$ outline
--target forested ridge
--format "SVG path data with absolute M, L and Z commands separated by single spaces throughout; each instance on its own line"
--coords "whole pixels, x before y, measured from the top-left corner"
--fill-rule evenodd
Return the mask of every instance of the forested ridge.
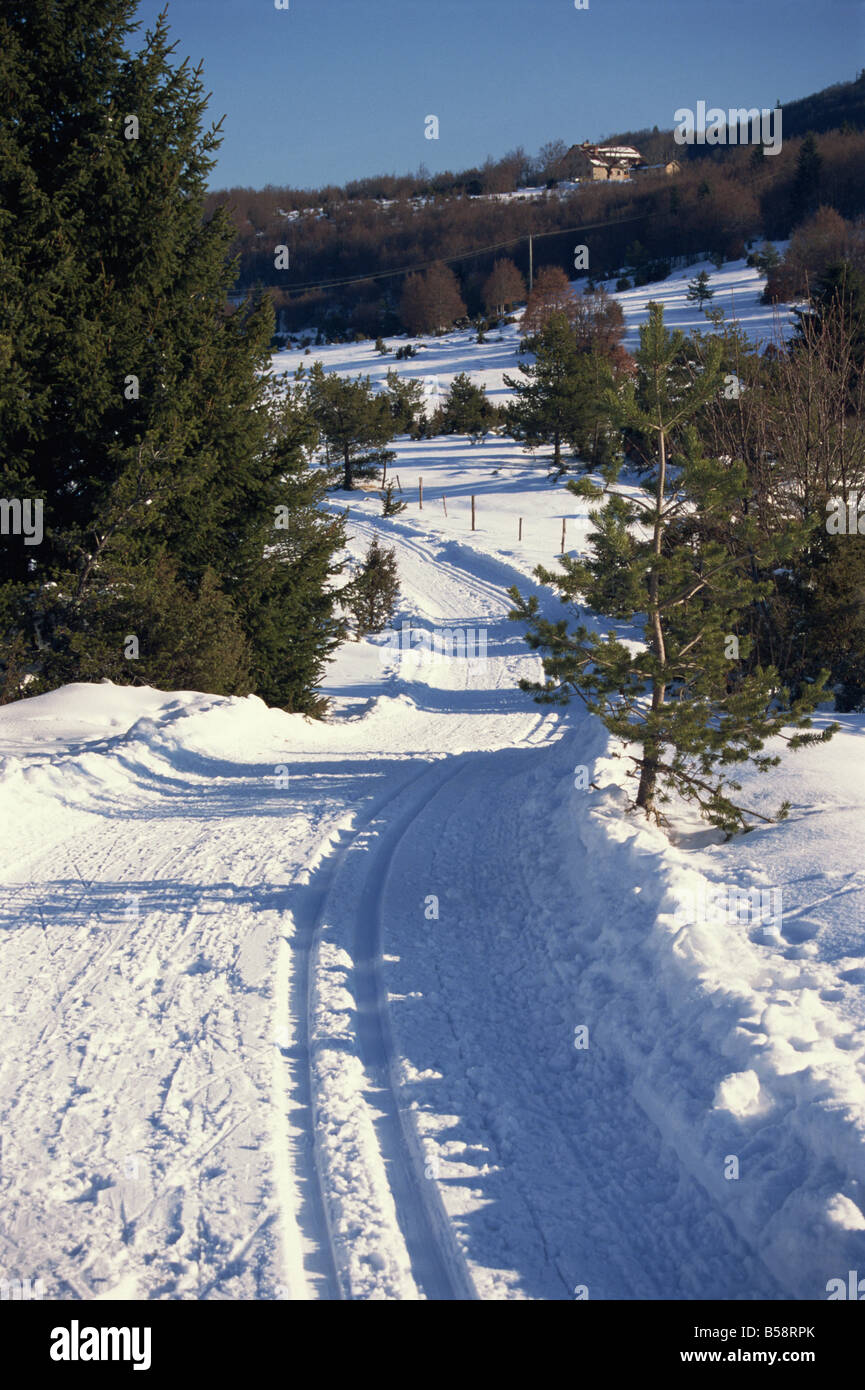
M 618 132 L 605 142 L 635 145 L 649 166 L 674 158 L 682 166 L 677 174 L 639 173 L 626 183 L 568 183 L 560 178 L 568 142 L 553 139 L 534 156 L 519 148 L 479 167 L 432 175 L 422 166 L 413 176 L 380 175 L 313 190 L 275 186 L 214 190 L 207 197 L 208 216 L 224 204 L 233 218 L 238 266 L 237 291 L 261 285 L 272 290 L 280 328 L 287 333 L 313 326 L 330 336 L 401 331 L 406 326 L 399 311 L 406 270 L 445 260 L 457 275 L 468 315 L 483 310 L 483 286 L 497 257 L 506 253 L 527 276 L 529 232 L 535 237 L 533 265 L 573 266 L 575 242 L 585 241 L 591 254 L 586 276 L 606 277 L 633 266 L 629 254 L 636 243 L 645 264 L 719 254 L 728 260 L 741 256 L 755 239 L 785 239 L 806 214 L 824 204 L 848 219 L 862 214 L 865 197 L 865 78 L 836 86 L 783 107 L 783 142 L 777 154 L 765 155 L 762 146 L 677 145 L 672 129 Z M 805 188 L 801 179 L 802 147 L 816 131 L 817 171 Z M 533 197 L 508 197 L 526 187 L 538 190 Z

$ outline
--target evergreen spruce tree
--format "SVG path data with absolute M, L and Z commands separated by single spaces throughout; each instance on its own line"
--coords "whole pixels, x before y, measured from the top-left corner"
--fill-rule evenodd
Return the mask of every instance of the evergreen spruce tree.
M 812 678 L 824 667 L 829 669 L 835 693 L 835 709 L 840 712 L 865 710 L 865 534 L 829 535 L 824 525 L 817 529 L 806 552 L 798 556 L 795 566 L 783 575 L 781 594 L 790 606 L 790 626 L 795 628 L 792 656 L 799 668 L 799 677 Z
M 524 379 L 504 375 L 504 381 L 517 398 L 506 407 L 507 432 L 531 449 L 550 443 L 553 449 L 552 463 L 558 477 L 568 467 L 563 459 L 563 446 L 577 447 L 589 437 L 594 437 L 600 394 L 597 388 L 598 364 L 588 355 L 579 351 L 571 323 L 564 313 L 555 313 L 548 317 L 539 332 L 525 341 L 524 346 L 534 353 L 534 363 L 521 363 L 518 369 Z M 604 385 L 606 390 L 612 379 L 607 371 Z
M 118 684 L 136 684 L 160 687 L 216 691 L 227 694 L 248 694 L 252 688 L 250 648 L 236 614 L 211 570 L 206 570 L 195 592 L 178 579 L 176 564 L 165 553 L 151 560 L 145 571 L 128 578 L 120 558 L 112 553 L 106 566 L 99 569 L 101 583 L 90 587 L 78 610 L 79 624 L 61 635 L 67 639 L 62 656 L 58 651 L 51 668 L 54 675 L 62 679 L 65 664 L 69 675 L 82 682 L 109 679 Z
M 382 502 L 382 516 L 389 517 L 399 515 L 407 509 L 407 504 L 394 496 L 394 491 L 393 484 L 389 484 L 385 487 Z
M 713 297 L 714 292 L 709 286 L 709 274 L 704 270 L 699 273 L 689 284 L 686 298 L 690 301 L 694 301 L 701 305 Z
M 750 759 L 763 772 L 780 760 L 762 751 L 767 740 L 792 726 L 787 745 L 794 748 L 832 736 L 834 725 L 821 735 L 809 733 L 810 715 L 822 696 L 826 672 L 792 702 L 771 668 L 750 667 L 748 636 L 738 637 L 747 609 L 769 590 L 755 575 L 755 562 L 764 569 L 789 557 L 797 539 L 762 537 L 740 501 L 748 493 L 744 465 L 705 458 L 692 420 L 721 386 L 721 343 L 709 341 L 701 368 L 685 392 L 675 368 L 681 356 L 682 334 L 665 332 L 662 307 L 652 304 L 648 323 L 641 330 L 637 383 L 625 386 L 611 404 L 621 423 L 654 440 L 654 468 L 641 496 L 612 493 L 598 510 L 589 559 L 562 558 L 560 575 L 537 569 L 540 580 L 555 585 L 564 601 L 581 601 L 616 620 L 637 627 L 643 645 L 637 649 L 613 629 L 604 634 L 541 618 L 537 598 L 524 599 L 514 587 L 512 619 L 528 622 L 528 645 L 543 654 L 544 683 L 521 682 L 541 702 L 565 703 L 577 693 L 613 734 L 638 750 L 630 753 L 639 782 L 634 804 L 660 820 L 673 791 L 696 803 L 707 820 L 729 832 L 747 825 L 748 814 L 730 795 L 739 789 L 729 770 Z M 567 484 L 575 494 L 600 500 L 605 494 L 586 478 Z M 670 439 L 680 439 L 680 449 L 671 457 Z M 618 473 L 610 467 L 606 481 L 611 486 Z
M 386 372 L 386 396 L 393 422 L 393 430 L 395 435 L 411 433 L 417 429 L 424 414 L 425 394 L 423 382 L 417 379 L 400 376 L 394 367 Z
M 466 373 L 458 373 L 453 379 L 444 400 L 431 419 L 429 429 L 431 434 L 464 434 L 470 436 L 473 442 L 483 438 L 496 424 L 498 414 L 494 405 L 489 401 L 484 387 L 476 385 Z
M 770 242 L 764 242 L 756 257 L 756 265 L 765 275 L 770 270 L 780 264 L 781 260 L 780 254 L 775 246 Z
M 848 259 L 830 264 L 812 288 L 809 308 L 805 311 L 795 310 L 798 320 L 794 342 L 804 346 L 813 335 L 814 330 L 832 320 L 849 334 L 849 350 L 858 375 L 865 366 L 865 274 Z
M 219 693 L 250 688 L 297 709 L 315 698 L 307 680 L 317 661 L 292 669 L 286 653 L 297 636 L 328 651 L 335 599 L 319 587 L 340 543 L 339 529 L 302 503 L 294 531 L 305 529 L 318 567 L 288 594 L 276 581 L 272 537 L 276 507 L 290 508 L 298 494 L 285 476 L 308 467 L 301 451 L 279 434 L 265 379 L 273 321 L 270 303 L 256 298 L 232 314 L 225 304 L 237 270 L 229 254 L 235 232 L 224 207 L 205 220 L 203 199 L 220 133 L 203 127 L 207 99 L 200 70 L 175 62 L 164 17 L 132 54 L 134 0 L 4 0 L 0 20 L 0 225 L 5 253 L 0 261 L 0 489 L 4 496 L 37 498 L 44 504 L 44 539 L 38 547 L 4 546 L 0 558 L 0 651 L 5 699 L 81 677 L 152 678 L 171 686 L 196 681 Z M 258 602 L 265 589 L 279 644 L 266 634 Z M 177 634 L 181 614 L 197 629 L 184 653 Z M 139 658 L 119 656 L 128 635 L 139 635 Z
M 399 579 L 395 549 L 382 547 L 378 537 L 374 535 L 358 573 L 346 588 L 343 597 L 354 621 L 355 633 L 358 638 L 384 629 L 394 612 L 399 594 Z
M 344 569 L 339 556 L 345 546 L 345 515 L 331 516 L 323 509 L 329 484 L 326 470 L 311 467 L 309 460 L 319 436 L 300 383 L 291 389 L 283 380 L 269 379 L 264 386 L 269 422 L 267 461 L 270 497 L 260 516 L 254 563 L 240 577 L 239 594 L 242 599 L 245 625 L 253 647 L 253 688 L 265 701 L 295 711 L 318 716 L 327 706 L 316 690 L 330 656 L 346 636 L 345 622 L 338 616 L 339 596 L 332 582 Z
M 799 222 L 816 209 L 819 203 L 820 186 L 823 163 L 813 132 L 809 132 L 804 138 L 798 154 L 795 174 L 790 197 L 791 211 L 793 222 Z
M 385 449 L 397 432 L 387 395 L 375 393 L 370 377 L 349 378 L 326 372 L 318 360 L 312 367 L 309 378 L 308 397 L 311 413 L 327 445 L 342 458 L 343 472 L 342 486 L 346 490 L 353 490 L 356 477 L 371 474 L 373 462 L 382 462 L 393 456 Z

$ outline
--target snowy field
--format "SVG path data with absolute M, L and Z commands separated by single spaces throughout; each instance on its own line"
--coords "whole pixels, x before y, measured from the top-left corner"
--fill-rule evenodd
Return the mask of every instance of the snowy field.
M 516 356 L 521 332 L 519 321 L 488 333 L 485 343 L 478 344 L 473 329 L 438 337 L 394 338 L 385 340 L 391 355 L 380 356 L 371 340 L 350 344 L 290 350 L 274 354 L 274 370 L 294 372 L 299 365 L 321 360 L 325 369 L 349 375 L 368 375 L 383 386 L 388 369 L 393 368 L 406 377 L 434 380 L 442 393 L 446 392 L 454 375 L 466 371 L 498 405 L 512 395 L 503 384 L 503 373 L 514 374 L 519 362 L 532 358 Z M 667 280 L 621 293 L 614 291 L 615 281 L 600 282 L 622 305 L 626 328 L 624 347 L 633 352 L 639 345 L 639 325 L 645 321 L 647 303 L 652 300 L 663 304 L 666 327 L 687 332 L 711 328 L 701 308 L 687 300 L 687 286 L 703 269 L 709 274 L 713 298 L 705 307 L 722 309 L 728 321 L 737 320 L 755 343 L 763 344 L 790 338 L 795 322 L 791 306 L 770 307 L 759 302 L 766 279 L 743 261 L 729 262 L 717 271 L 710 261 L 675 270 Z M 418 357 L 395 362 L 392 350 L 410 341 L 418 348 Z M 574 287 L 580 293 L 585 284 L 575 280 Z M 782 253 L 788 243 L 777 242 Z
M 861 716 L 846 715 L 832 744 L 792 756 L 766 777 L 746 776 L 743 800 L 767 813 L 789 797 L 791 817 L 728 843 L 682 814 L 671 839 L 622 812 L 624 769 L 600 724 L 576 707 L 550 712 L 515 687 L 541 671 L 507 614 L 513 582 L 558 617 L 561 605 L 530 576 L 559 551 L 563 516 L 570 552 L 586 543 L 586 508 L 512 441 L 448 438 L 396 445 L 406 513 L 384 520 L 376 493 L 335 494 L 333 506 L 349 506 L 350 553 L 359 558 L 375 531 L 397 550 L 402 587 L 396 629 L 472 632 L 472 652 L 441 657 L 388 649 L 384 635 L 343 647 L 324 682 L 334 710 L 327 724 L 267 709 L 261 701 L 99 685 L 75 686 L 0 709 L 3 909 L 0 1271 L 4 1279 L 42 1279 L 49 1298 L 410 1299 L 823 1299 L 828 1281 L 865 1268 L 865 878 L 860 849 L 865 810 Z M 519 338 L 516 325 L 479 347 L 466 332 L 431 340 L 398 371 L 446 382 L 464 369 L 500 398 Z M 754 336 L 772 335 L 756 272 L 729 265 L 710 277 Z M 664 300 L 668 323 L 688 327 L 698 316 L 683 296 L 696 268 L 621 297 L 632 337 L 650 297 Z M 383 374 L 391 364 L 367 343 L 276 355 L 278 371 L 320 358 L 329 370 Z

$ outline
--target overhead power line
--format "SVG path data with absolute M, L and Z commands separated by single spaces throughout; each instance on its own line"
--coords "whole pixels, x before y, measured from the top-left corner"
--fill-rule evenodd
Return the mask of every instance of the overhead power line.
M 432 260 L 385 271 L 358 274 L 337 279 L 301 283 L 285 287 L 284 292 L 290 295 L 313 289 L 333 288 L 362 281 L 396 277 L 428 269 L 435 264 L 458 262 L 505 249 L 527 240 L 538 240 L 548 237 L 588 231 L 614 226 L 628 225 L 645 219 L 648 214 L 623 219 L 615 219 L 592 224 L 583 224 L 573 227 L 555 229 L 539 233 L 523 233 L 508 240 L 448 256 L 437 257 Z M 265 289 L 274 289 L 280 287 L 268 284 Z

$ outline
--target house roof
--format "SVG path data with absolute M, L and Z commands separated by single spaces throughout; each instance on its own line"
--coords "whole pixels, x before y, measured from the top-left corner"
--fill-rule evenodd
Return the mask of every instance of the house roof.
M 619 147 L 597 147 L 596 153 L 608 160 L 612 159 L 623 160 L 639 160 L 642 158 L 638 151 L 632 147 L 625 146 Z
M 628 169 L 633 165 L 642 164 L 642 155 L 632 146 L 597 146 L 587 140 L 572 146 L 560 162 L 563 168 L 575 153 L 583 156 L 592 168 L 609 170 L 613 168 Z

